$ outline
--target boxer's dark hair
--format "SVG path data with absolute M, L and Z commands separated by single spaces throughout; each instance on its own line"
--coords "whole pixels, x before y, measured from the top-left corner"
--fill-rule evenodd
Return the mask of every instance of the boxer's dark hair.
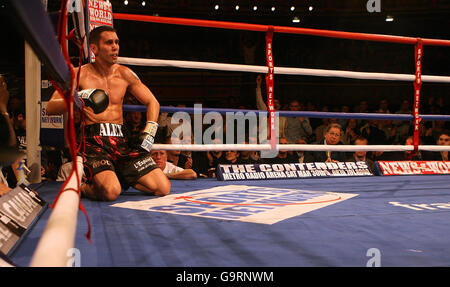
M 116 32 L 116 31 L 113 27 L 104 25 L 103 26 L 99 26 L 95 28 L 89 32 L 89 43 L 92 44 L 98 44 L 99 42 L 101 33 L 106 31 L 111 32 Z

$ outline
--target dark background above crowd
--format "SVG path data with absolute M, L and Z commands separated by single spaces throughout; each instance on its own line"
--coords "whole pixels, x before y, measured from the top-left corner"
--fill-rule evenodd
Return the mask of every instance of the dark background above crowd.
M 129 0 L 126 6 L 123 1 L 112 0 L 114 12 L 249 23 L 395 35 L 428 38 L 450 39 L 450 2 L 438 0 L 416 1 L 381 1 L 381 12 L 368 13 L 365 0 L 334 1 L 330 0 L 300 1 L 257 1 L 258 11 L 252 10 L 255 1 L 241 0 L 239 12 L 230 1 L 195 1 L 191 0 L 173 1 L 148 1 L 143 7 L 141 1 Z M 121 39 L 121 56 L 143 58 L 213 62 L 255 65 L 266 65 L 265 48 L 265 33 L 257 32 L 192 27 L 116 20 L 114 24 Z M 338 39 L 276 33 L 274 37 L 274 66 L 414 74 L 414 47 L 409 45 Z M 235 72 L 223 72 L 153 67 L 133 67 L 144 82 L 150 87 L 162 105 L 202 103 L 206 106 L 224 107 L 230 97 L 245 108 L 254 108 L 254 74 Z M 352 107 L 367 99 L 373 111 L 382 98 L 390 99 L 391 110 L 397 110 L 402 100 L 413 98 L 413 84 L 406 82 L 369 81 L 316 77 L 275 75 L 275 97 L 286 104 L 294 98 L 304 103 L 310 102 L 316 106 L 331 105 L 331 109 L 346 105 Z M 0 46 L 0 73 L 7 72 L 12 97 L 23 97 L 24 83 L 24 41 L 12 25 L 9 17 L 7 0 L 0 0 L 0 24 L 6 44 Z M 426 46 L 424 50 L 423 75 L 450 75 L 450 48 Z M 422 88 L 422 100 L 424 104 L 431 98 L 446 97 L 450 92 L 450 86 L 446 84 L 425 83 Z M 58 10 L 61 2 L 48 0 L 48 11 L 55 14 Z M 394 22 L 385 22 L 386 15 L 394 16 Z M 292 23 L 293 16 L 299 16 L 301 23 Z M 219 10 L 213 10 L 216 3 L 220 6 Z M 276 10 L 272 12 L 270 6 L 276 6 Z M 289 10 L 292 5 L 296 6 L 294 11 Z M 315 8 L 311 11 L 307 9 L 310 5 Z M 73 50 L 72 57 L 78 54 Z

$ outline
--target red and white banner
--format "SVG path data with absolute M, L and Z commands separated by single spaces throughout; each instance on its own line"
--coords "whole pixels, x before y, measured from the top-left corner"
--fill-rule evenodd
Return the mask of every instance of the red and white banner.
M 267 105 L 269 114 L 270 130 L 270 143 L 274 150 L 277 143 L 276 127 L 275 118 L 275 111 L 273 99 L 274 99 L 274 68 L 272 48 L 273 32 L 273 27 L 269 27 L 266 33 L 266 56 L 267 60 L 268 72 L 266 76 L 267 96 Z
M 104 25 L 113 27 L 113 15 L 112 6 L 109 1 L 99 0 L 87 0 L 88 4 L 87 9 L 89 32 L 96 27 L 100 26 L 104 26 Z M 90 56 L 91 62 L 95 61 L 95 55 L 90 51 Z
M 450 174 L 450 161 L 377 161 L 378 165 L 383 176 L 384 175 L 416 175 L 423 174 L 421 175 L 444 174 Z
M 421 77 L 422 64 L 423 50 L 423 44 L 421 39 L 418 39 L 415 48 L 415 69 L 416 67 L 414 86 L 414 104 L 413 108 L 414 124 L 414 132 L 413 137 L 414 153 L 418 152 L 419 138 L 419 126 L 421 119 L 419 116 L 420 96 L 422 82 Z
M 113 17 L 112 6 L 109 1 L 97 0 L 88 0 L 88 7 L 89 27 L 91 31 L 94 27 L 105 25 L 109 26 L 113 26 Z

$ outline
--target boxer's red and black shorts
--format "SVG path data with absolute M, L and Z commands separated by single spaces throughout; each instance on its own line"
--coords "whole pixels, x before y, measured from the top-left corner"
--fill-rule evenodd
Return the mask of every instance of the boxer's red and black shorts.
M 128 142 L 129 133 L 123 125 L 107 123 L 100 123 L 85 126 L 85 137 L 84 146 L 80 150 L 84 158 L 85 174 L 89 182 L 94 176 L 99 173 L 106 170 L 110 170 L 115 172 L 124 189 L 127 189 L 137 183 L 138 179 L 158 167 L 148 152 Z

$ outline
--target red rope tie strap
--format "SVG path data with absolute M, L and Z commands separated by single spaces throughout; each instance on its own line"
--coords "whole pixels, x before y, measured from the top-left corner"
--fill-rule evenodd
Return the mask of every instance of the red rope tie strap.
M 269 26 L 266 33 L 266 56 L 267 62 L 268 72 L 266 76 L 267 98 L 267 103 L 269 115 L 270 129 L 270 142 L 272 149 L 275 149 L 277 141 L 276 134 L 275 114 L 275 110 L 273 101 L 274 97 L 273 98 L 274 88 L 274 68 L 273 59 L 272 44 L 274 28 L 271 26 Z
M 420 95 L 421 87 L 422 83 L 421 76 L 421 72 L 423 53 L 423 44 L 422 39 L 418 38 L 415 47 L 415 69 L 414 94 L 414 104 L 413 108 L 414 124 L 414 128 L 413 141 L 414 149 L 413 154 L 417 154 L 418 150 L 419 142 L 419 126 L 422 119 L 419 117 Z
M 64 90 L 53 81 L 50 79 L 55 88 L 63 97 L 65 101 L 68 120 L 67 119 L 66 140 L 67 140 L 73 164 L 71 172 L 67 179 L 64 183 L 51 206 L 51 208 L 54 208 L 59 198 L 63 191 L 73 190 L 80 196 L 81 192 L 79 185 L 76 190 L 71 188 L 65 189 L 68 181 L 74 173 L 77 179 L 77 182 L 80 182 L 80 175 L 76 167 L 77 159 L 77 154 L 79 150 L 79 147 L 77 148 L 76 138 L 74 124 L 73 101 L 75 86 L 74 88 L 75 75 L 73 67 L 70 61 L 66 39 L 74 40 L 74 34 L 70 33 L 68 36 L 65 31 L 65 27 L 67 27 L 67 0 L 61 2 L 61 10 L 58 22 L 58 33 L 57 38 L 71 74 L 71 84 L 69 90 Z M 88 226 L 88 231 L 86 235 L 87 239 L 91 242 L 91 226 L 89 218 L 80 200 L 79 204 L 79 208 L 84 214 L 86 218 Z M 78 72 L 77 78 L 79 78 L 81 68 Z

